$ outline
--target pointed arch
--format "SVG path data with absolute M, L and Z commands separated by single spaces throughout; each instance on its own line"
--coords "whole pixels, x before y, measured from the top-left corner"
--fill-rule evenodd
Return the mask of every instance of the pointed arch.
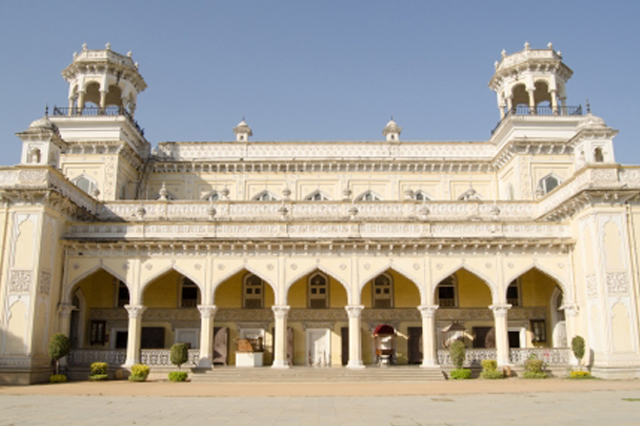
M 285 296 L 285 301 L 286 303 L 289 295 L 289 291 L 292 285 L 299 280 L 306 276 L 311 275 L 315 272 L 318 271 L 323 273 L 337 282 L 344 288 L 347 294 L 347 299 L 349 304 L 352 304 L 352 297 L 351 290 L 348 285 L 348 284 L 339 278 L 331 271 L 321 264 L 317 264 L 310 267 L 300 272 L 292 278 L 287 281 L 284 288 Z
M 367 190 L 355 198 L 355 201 L 380 201 L 383 199 L 379 195 L 371 190 Z
M 465 264 L 462 264 L 455 267 L 451 268 L 444 273 L 438 276 L 432 281 L 433 287 L 431 288 L 433 300 L 435 300 L 435 292 L 439 283 L 448 277 L 456 273 L 461 270 L 464 270 L 478 277 L 486 284 L 489 289 L 491 293 L 492 303 L 496 304 L 501 302 L 499 296 L 496 286 L 487 276 L 471 267 Z M 505 293 L 506 296 L 506 290 Z
M 560 277 L 552 271 L 537 263 L 532 262 L 523 268 L 511 275 L 504 283 L 510 283 L 514 280 L 535 269 L 553 279 L 560 288 L 564 294 L 565 302 L 573 303 L 574 299 L 573 293 L 570 286 Z M 506 286 L 505 288 L 505 298 L 506 296 Z
M 306 201 L 326 201 L 330 200 L 330 199 L 325 193 L 318 189 L 319 190 L 316 190 L 304 197 L 305 202 Z
M 103 270 L 124 283 L 127 287 L 131 295 L 133 289 L 124 277 L 102 263 L 99 263 L 74 279 L 64 288 L 62 298 L 62 303 L 71 303 L 71 299 L 73 291 L 80 282 L 86 278 L 92 275 L 100 270 Z
M 280 299 L 279 298 L 279 293 L 277 288 L 272 281 L 264 277 L 263 275 L 247 264 L 242 264 L 233 269 L 226 274 L 221 278 L 216 279 L 212 284 L 210 297 L 211 301 L 211 304 L 215 304 L 215 294 L 219 286 L 235 275 L 244 270 L 258 277 L 263 281 L 270 286 L 274 294 L 275 303 L 278 304 Z
M 252 200 L 257 201 L 278 201 L 278 199 L 271 191 L 267 190 L 264 190 L 252 197 Z
M 178 273 L 191 280 L 198 288 L 201 294 L 204 295 L 205 293 L 204 285 L 194 278 L 191 274 L 180 267 L 176 262 L 170 265 L 159 271 L 155 274 L 148 277 L 140 283 L 140 292 L 139 294 L 142 299 L 144 292 L 150 283 L 163 276 L 173 270 Z
M 388 271 L 393 271 L 400 275 L 404 277 L 415 285 L 420 295 L 420 304 L 425 300 L 425 295 L 422 288 L 411 275 L 407 273 L 401 268 L 396 265 L 390 263 L 384 267 L 379 268 L 372 273 L 367 275 L 365 280 L 361 280 L 358 284 L 358 293 L 361 298 L 361 294 L 366 284 L 370 282 L 380 275 Z
M 563 179 L 553 173 L 549 173 L 538 181 L 537 188 L 542 191 L 543 194 L 547 194 L 555 189 L 563 183 Z
M 221 200 L 221 198 L 220 193 L 216 190 L 211 190 L 201 195 L 201 200 L 212 201 L 217 201 Z
M 418 201 L 430 201 L 433 199 L 432 198 L 426 191 L 422 190 L 417 190 L 413 195 L 413 199 L 417 200 Z

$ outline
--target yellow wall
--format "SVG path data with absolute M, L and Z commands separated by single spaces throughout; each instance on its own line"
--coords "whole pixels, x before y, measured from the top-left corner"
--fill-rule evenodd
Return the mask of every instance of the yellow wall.
M 246 271 L 241 271 L 220 284 L 216 289 L 214 299 L 215 305 L 219 308 L 234 308 L 238 309 L 243 307 L 242 300 L 242 289 L 244 277 L 250 273 Z M 271 308 L 275 303 L 275 296 L 273 290 L 269 284 L 265 282 L 264 287 L 264 309 Z
M 287 296 L 287 303 L 292 308 L 308 308 L 308 279 L 313 273 L 301 278 L 294 283 L 289 289 Z M 329 308 L 341 308 L 348 305 L 348 297 L 345 288 L 337 281 L 331 277 L 327 276 L 329 280 Z
M 489 307 L 492 303 L 492 299 L 491 292 L 487 284 L 481 279 L 467 270 L 462 269 L 455 273 L 457 278 L 458 300 L 458 305 L 460 308 L 479 307 Z

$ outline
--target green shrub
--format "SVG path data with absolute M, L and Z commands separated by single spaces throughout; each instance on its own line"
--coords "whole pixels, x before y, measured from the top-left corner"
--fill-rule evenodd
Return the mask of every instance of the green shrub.
M 180 369 L 182 364 L 186 363 L 188 360 L 188 347 L 183 343 L 176 343 L 171 347 L 170 352 L 170 359 L 171 363 L 175 365 Z
M 497 370 L 497 361 L 495 360 L 482 360 L 481 363 L 484 372 L 493 372 Z
M 483 379 L 500 379 L 504 378 L 503 372 L 494 370 L 495 371 L 482 371 L 479 376 Z
M 183 382 L 187 380 L 188 378 L 188 373 L 186 372 L 179 371 L 177 372 L 170 372 L 168 376 L 169 380 L 173 382 Z
M 590 379 L 594 378 L 589 371 L 571 371 L 569 377 L 569 378 L 574 379 Z
M 90 369 L 90 374 L 91 376 L 96 375 L 105 375 L 107 374 L 107 370 L 108 364 L 104 362 L 95 362 L 91 364 Z
M 90 375 L 89 378 L 90 381 L 103 381 L 108 380 L 108 375 L 106 374 L 93 374 L 95 375 Z
M 56 333 L 52 335 L 48 348 L 48 354 L 50 358 L 54 361 L 55 365 L 55 375 L 59 375 L 59 360 L 69 354 L 71 348 L 70 339 L 62 333 Z
M 450 373 L 450 378 L 456 380 L 463 380 L 470 379 L 472 373 L 470 369 L 453 369 Z
M 541 372 L 525 371 L 523 375 L 524 378 L 529 379 L 544 379 L 548 377 L 546 372 Z
M 583 356 L 584 358 L 585 352 L 585 342 L 584 338 L 578 335 L 576 335 L 572 340 L 571 344 L 572 346 L 572 351 L 577 360 L 581 363 Z
M 459 341 L 455 341 L 450 345 L 449 350 L 451 359 L 456 369 L 461 370 L 465 361 L 466 347 L 463 342 Z
M 55 375 L 51 375 L 49 379 L 50 383 L 63 383 L 68 381 L 67 376 L 62 374 L 53 374 Z
M 129 377 L 129 381 L 136 381 L 140 382 L 146 380 L 150 372 L 150 367 L 144 364 L 134 364 L 131 368 L 131 374 Z
M 529 359 L 525 361 L 525 371 L 530 372 L 538 373 L 543 371 L 544 367 L 544 361 L 539 359 Z

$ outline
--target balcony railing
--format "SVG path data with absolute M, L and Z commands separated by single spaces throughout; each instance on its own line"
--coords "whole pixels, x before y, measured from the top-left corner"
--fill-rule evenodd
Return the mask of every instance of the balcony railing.
M 515 365 L 523 365 L 527 359 L 533 358 L 543 360 L 548 365 L 568 365 L 571 358 L 571 350 L 568 348 L 511 348 L 509 354 L 510 362 Z
M 481 360 L 494 360 L 497 358 L 496 349 L 490 348 L 484 348 L 482 349 L 467 349 L 465 353 L 465 359 L 464 366 L 469 367 L 481 367 Z M 440 349 L 437 351 L 438 365 L 449 367 L 453 365 L 448 349 Z
M 73 349 L 67 357 L 67 363 L 71 366 L 88 366 L 95 362 L 105 362 L 111 367 L 117 367 L 123 365 L 126 360 L 126 349 Z M 172 366 L 170 359 L 170 349 L 142 349 L 140 353 L 140 362 L 153 367 L 168 367 Z M 199 358 L 199 349 L 190 349 L 188 360 L 184 367 L 189 368 L 197 366 Z
M 95 107 L 86 107 L 82 108 L 74 107 L 70 108 L 66 107 L 61 107 L 53 106 L 53 116 L 125 116 L 131 124 L 135 127 L 142 136 L 144 136 L 144 130 L 139 125 L 136 120 L 134 120 L 130 113 L 126 108 L 117 106 L 109 106 L 105 108 Z
M 491 133 L 493 134 L 498 128 L 508 117 L 515 116 L 533 115 L 546 116 L 579 116 L 583 115 L 582 106 L 559 106 L 555 109 L 550 106 L 539 106 L 532 108 L 527 105 L 518 105 L 507 112 L 494 128 Z

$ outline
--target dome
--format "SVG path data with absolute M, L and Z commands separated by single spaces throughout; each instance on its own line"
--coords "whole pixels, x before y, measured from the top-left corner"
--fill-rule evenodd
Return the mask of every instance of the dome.
M 585 116 L 585 117 L 578 127 L 579 129 L 590 128 L 607 128 L 605 121 L 601 118 L 593 115 L 590 113 Z
M 35 129 L 50 130 L 56 132 L 57 132 L 57 126 L 53 123 L 46 117 L 41 118 L 34 121 L 29 125 L 29 129 Z

